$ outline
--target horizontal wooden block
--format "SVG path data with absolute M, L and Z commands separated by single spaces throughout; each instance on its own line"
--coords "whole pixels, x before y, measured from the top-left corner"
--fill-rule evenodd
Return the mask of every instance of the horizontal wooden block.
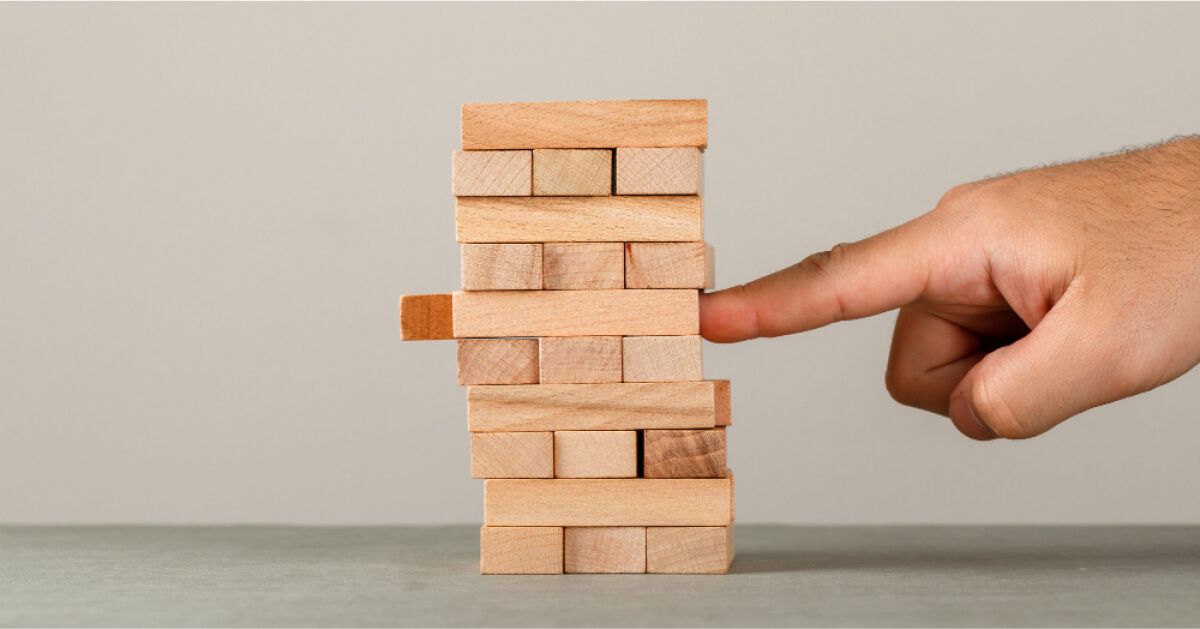
M 625 287 L 644 289 L 686 288 L 712 288 L 714 284 L 714 269 L 715 259 L 713 247 L 701 242 L 664 242 L 660 243 L 628 243 L 624 244 L 625 256 Z
M 724 476 L 726 471 L 726 432 L 724 428 L 701 430 L 645 430 L 643 439 L 643 477 L 648 478 L 719 478 Z
M 660 194 L 664 195 L 683 194 L 701 194 L 701 150 L 693 147 L 671 147 L 667 148 L 616 148 L 615 182 L 616 194 L 627 195 Z
M 646 527 L 571 527 L 564 529 L 564 573 L 644 573 L 646 569 Z
M 709 381 L 672 383 L 558 384 L 493 386 L 473 386 L 468 388 L 468 426 L 471 431 L 616 430 L 710 428 L 722 421 L 718 414 L 717 385 Z
M 593 148 L 687 146 L 703 147 L 707 145 L 707 100 L 627 100 L 623 101 L 596 101 L 509 103 L 479 103 L 463 104 L 461 112 L 462 147 L 468 150 L 542 148 Z
M 538 149 L 533 151 L 533 195 L 538 196 L 607 196 L 612 194 L 613 151 L 606 149 Z
M 462 244 L 461 249 L 461 277 L 463 291 L 504 290 L 542 290 L 543 256 L 543 245 L 522 243 L 504 244 Z
M 534 384 L 538 383 L 538 343 L 536 339 L 460 339 L 457 345 L 457 367 L 458 385 L 493 385 Z
M 703 379 L 701 337 L 697 335 L 686 336 L 626 336 L 622 340 L 623 381 L 628 382 L 671 382 L 698 381 Z
M 607 336 L 614 335 L 694 335 L 699 333 L 699 296 L 696 290 L 580 290 L 576 291 L 516 291 L 455 293 L 453 297 L 453 330 L 456 337 Z
M 544 384 L 579 384 L 616 383 L 622 381 L 622 336 L 580 336 L 576 337 L 544 337 L 540 339 L 539 366 L 541 375 L 540 382 Z
M 564 534 L 562 527 L 504 527 L 482 526 L 481 530 L 480 549 L 480 574 L 563 574 Z
M 507 242 L 632 242 L 703 241 L 703 203 L 699 196 L 609 196 L 605 197 L 460 197 L 456 199 L 456 228 L 458 241 L 469 243 Z
M 545 289 L 558 290 L 603 289 L 620 289 L 625 287 L 624 250 L 622 243 L 545 243 L 543 250 L 543 281 Z
M 529 196 L 532 191 L 532 152 L 527 150 L 514 151 L 455 151 L 453 155 L 453 194 L 457 196 Z
M 637 431 L 555 431 L 554 436 L 554 478 L 634 478 L 638 476 L 638 454 Z M 514 434 L 510 433 L 473 433 L 478 434 Z
M 425 295 L 405 295 L 400 298 L 400 311 L 399 315 L 402 340 L 444 340 L 453 338 L 452 307 L 452 299 L 450 294 L 427 294 Z
M 735 556 L 733 526 L 715 527 L 658 527 L 648 528 L 646 538 L 647 572 L 663 574 L 724 574 L 728 572 Z
M 484 522 L 492 526 L 724 526 L 730 522 L 732 486 L 730 479 L 491 479 L 484 482 Z
M 471 462 L 472 478 L 552 478 L 554 474 L 554 455 L 553 432 L 493 432 L 489 433 L 471 433 Z

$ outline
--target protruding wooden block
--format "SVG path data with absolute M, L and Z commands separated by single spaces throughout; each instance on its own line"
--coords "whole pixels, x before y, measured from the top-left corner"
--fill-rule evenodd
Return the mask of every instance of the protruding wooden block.
M 544 288 L 554 290 L 604 289 L 624 289 L 625 281 L 623 243 L 546 243 L 543 248 L 543 266 Z
M 448 294 L 428 294 L 426 295 L 405 295 L 400 297 L 400 324 L 402 340 L 443 340 L 453 338 L 452 297 Z
M 647 572 L 673 574 L 727 574 L 735 555 L 733 526 L 714 527 L 653 527 L 647 529 L 646 545 L 647 555 Z
M 711 288 L 714 284 L 714 249 L 702 242 L 664 242 L 660 243 L 625 243 L 625 288 L 661 289 L 666 288 Z
M 726 471 L 726 432 L 724 428 L 702 430 L 648 430 L 644 431 L 643 456 L 643 474 L 645 478 L 723 478 Z
M 509 290 L 542 290 L 543 248 L 541 244 L 514 243 L 510 244 L 492 244 L 463 244 L 461 254 L 461 270 L 462 288 L 466 291 Z
M 481 530 L 480 551 L 480 574 L 563 574 L 564 536 L 563 527 L 508 527 L 482 526 Z
M 638 474 L 637 431 L 624 431 L 555 431 L 554 436 L 554 478 L 636 478 Z
M 605 197 L 460 197 L 456 199 L 456 219 L 457 241 L 469 243 L 508 242 L 656 242 L 703 240 L 703 204 L 700 196 L 609 196 Z
M 491 433 L 471 433 L 471 458 L 472 478 L 552 478 L 554 474 L 554 453 L 553 432 L 491 432 Z
M 732 424 L 731 401 L 731 382 L 728 380 L 710 380 L 714 387 L 714 402 L 715 426 L 728 426 Z
M 626 336 L 622 340 L 623 381 L 628 382 L 669 382 L 698 381 L 703 379 L 701 337 L 697 335 L 685 336 Z
M 699 333 L 699 293 L 692 290 L 580 290 L 576 291 L 528 291 L 460 292 L 453 295 L 453 332 L 457 338 L 498 337 L 649 335 L 693 335 Z
M 458 384 L 463 385 L 489 385 L 534 384 L 538 383 L 538 343 L 536 339 L 460 339 L 457 346 L 457 366 Z
M 457 196 L 529 196 L 532 191 L 532 152 L 528 150 L 507 150 L 505 151 L 455 151 L 453 155 L 453 194 Z
M 564 529 L 564 572 L 572 573 L 644 573 L 646 569 L 646 527 L 571 527 Z
M 607 196 L 612 194 L 612 168 L 613 152 L 607 149 L 538 149 L 533 151 L 533 195 L 538 196 Z
M 541 337 L 539 356 L 541 377 L 540 382 L 544 384 L 581 384 L 622 382 L 622 336 L 581 336 L 577 337 Z
M 659 194 L 664 195 L 687 194 L 701 194 L 701 150 L 693 147 L 672 147 L 668 148 L 616 148 L 616 194 L 629 195 Z
M 484 522 L 491 526 L 725 526 L 730 522 L 732 483 L 729 479 L 490 479 L 484 481 Z
M 591 148 L 688 146 L 705 147 L 707 143 L 707 100 L 627 100 L 616 101 L 537 102 L 533 103 L 475 103 L 462 105 L 462 148 L 471 150 L 521 148 Z
M 671 383 L 557 384 L 486 386 L 468 387 L 468 428 L 472 432 L 571 430 L 620 430 L 710 428 L 718 424 L 717 386 L 711 381 Z

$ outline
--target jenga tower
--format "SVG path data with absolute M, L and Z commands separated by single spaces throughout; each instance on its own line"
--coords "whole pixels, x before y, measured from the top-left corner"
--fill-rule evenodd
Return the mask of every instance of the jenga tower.
M 467 386 L 472 477 L 484 479 L 484 525 L 481 531 L 481 572 L 488 574 L 635 573 L 727 573 L 733 558 L 733 480 L 726 466 L 726 428 L 731 422 L 729 381 L 703 379 L 698 304 L 700 290 L 712 287 L 713 253 L 704 243 L 700 153 L 707 143 L 707 102 L 703 100 L 471 104 L 462 106 L 462 149 L 452 155 L 457 239 L 462 245 L 462 293 L 401 297 L 400 317 L 403 340 L 457 338 L 458 382 Z

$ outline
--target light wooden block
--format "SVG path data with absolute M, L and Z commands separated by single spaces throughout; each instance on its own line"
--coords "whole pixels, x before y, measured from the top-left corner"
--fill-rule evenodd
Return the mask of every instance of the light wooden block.
M 724 574 L 728 572 L 735 555 L 733 526 L 713 527 L 658 527 L 648 528 L 646 538 L 647 572 L 665 574 Z
M 533 151 L 533 196 L 607 196 L 612 194 L 612 169 L 613 151 L 606 149 L 538 149 Z
M 638 456 L 637 431 L 555 431 L 554 436 L 554 478 L 636 478 L 638 474 Z M 510 433 L 473 433 L 478 434 L 514 434 Z
M 458 242 L 470 243 L 507 242 L 655 242 L 703 240 L 703 204 L 700 196 L 609 196 L 605 197 L 460 197 L 456 199 L 456 229 Z
M 718 417 L 717 385 L 709 381 L 672 383 L 558 384 L 488 386 L 468 386 L 468 430 L 475 432 L 569 430 L 619 430 L 713 428 L 722 418 Z
M 667 148 L 616 148 L 615 185 L 617 194 L 628 195 L 660 194 L 664 195 L 685 194 L 701 194 L 701 150 L 693 147 L 671 147 Z
M 453 155 L 453 194 L 457 196 L 529 196 L 532 191 L 532 152 L 528 150 L 516 150 L 514 151 L 455 151 Z
M 581 336 L 577 337 L 544 337 L 540 339 L 539 361 L 540 382 L 544 384 L 575 384 L 616 383 L 622 381 L 622 336 Z
M 503 290 L 542 290 L 543 254 L 543 245 L 518 243 L 510 244 L 490 244 L 463 244 L 461 248 L 461 277 L 463 290 L 468 291 Z
M 484 522 L 491 526 L 724 526 L 730 522 L 732 487 L 730 479 L 490 479 L 484 481 Z
M 714 284 L 715 255 L 712 247 L 702 242 L 665 242 L 661 243 L 625 243 L 625 288 L 645 289 L 686 288 L 712 288 Z
M 509 103 L 479 103 L 463 104 L 461 113 L 462 147 L 471 150 L 527 148 L 597 148 L 686 146 L 705 147 L 707 143 L 707 100 L 627 100 L 623 101 L 596 101 Z
M 581 290 L 577 291 L 530 291 L 460 292 L 453 295 L 453 333 L 459 338 L 494 337 L 649 335 L 694 335 L 699 333 L 699 293 L 692 290 Z
M 457 344 L 457 369 L 458 385 L 495 385 L 534 384 L 538 383 L 538 343 L 536 339 L 460 339 Z
M 471 433 L 471 466 L 472 478 L 554 478 L 554 453 L 553 432 L 492 432 L 492 433 Z
M 571 527 L 564 529 L 564 573 L 644 573 L 646 569 L 646 527 Z
M 545 289 L 558 290 L 603 289 L 620 289 L 625 287 L 624 250 L 622 243 L 546 243 L 543 247 L 543 283 Z
M 731 401 L 731 382 L 728 380 L 719 379 L 717 380 L 710 380 L 714 387 L 715 426 L 728 426 L 732 424 Z
M 453 338 L 452 299 L 450 294 L 428 294 L 424 295 L 401 295 L 399 317 L 402 340 L 444 340 Z
M 623 381 L 628 382 L 669 382 L 698 381 L 703 379 L 701 337 L 697 335 L 685 336 L 626 336 L 622 340 Z
M 648 478 L 724 478 L 726 471 L 726 432 L 724 428 L 702 430 L 646 430 L 643 435 L 643 477 Z
M 483 526 L 481 530 L 480 547 L 480 574 L 563 574 L 564 531 L 562 527 L 505 527 Z

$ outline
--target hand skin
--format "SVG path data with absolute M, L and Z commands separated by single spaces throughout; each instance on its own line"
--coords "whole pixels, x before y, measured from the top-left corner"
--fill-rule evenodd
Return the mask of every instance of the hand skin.
M 975 439 L 1035 437 L 1086 409 L 1144 392 L 1177 378 L 1200 362 L 1200 137 L 1190 137 L 1131 152 L 1026 171 L 955 187 L 945 194 L 933 210 L 901 226 L 856 243 L 842 244 L 754 282 L 701 296 L 701 332 L 709 341 L 728 342 L 789 334 L 899 308 L 885 380 L 888 391 L 900 403 L 947 415 L 962 433 Z

